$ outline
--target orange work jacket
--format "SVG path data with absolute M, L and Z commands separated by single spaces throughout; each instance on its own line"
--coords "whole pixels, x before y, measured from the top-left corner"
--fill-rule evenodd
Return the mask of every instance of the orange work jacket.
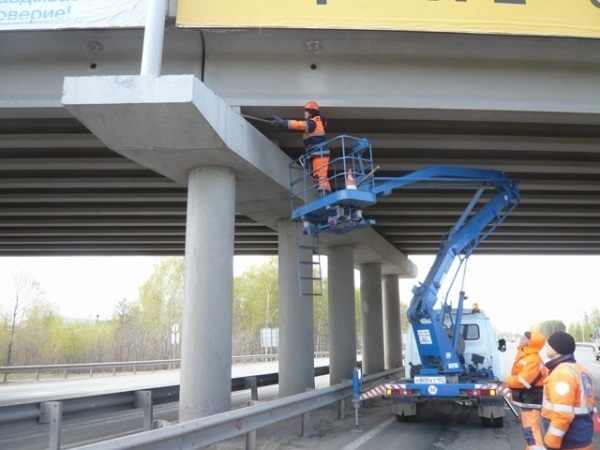
M 513 402 L 516 406 L 535 409 L 541 409 L 543 397 L 543 386 L 548 374 L 548 370 L 545 365 L 539 353 L 545 345 L 546 339 L 542 334 L 532 331 L 530 341 L 526 346 L 518 348 L 518 353 L 512 367 L 511 374 L 506 380 L 506 384 L 512 391 L 512 396 Z
M 310 151 L 315 145 L 320 144 L 326 141 L 325 126 L 326 128 L 326 120 L 320 116 L 316 116 L 306 120 L 287 120 L 288 129 L 299 131 L 303 131 L 302 137 L 304 145 L 306 151 Z M 318 157 L 322 156 L 326 156 L 330 153 L 328 147 L 322 147 L 322 150 L 318 151 Z
M 563 355 L 557 359 L 549 361 L 547 365 L 551 370 L 544 386 L 544 397 L 541 415 L 546 431 L 544 442 L 549 447 L 558 449 L 563 448 L 579 448 L 591 445 L 593 437 L 593 414 L 595 390 L 593 377 L 589 371 L 575 361 L 573 355 Z

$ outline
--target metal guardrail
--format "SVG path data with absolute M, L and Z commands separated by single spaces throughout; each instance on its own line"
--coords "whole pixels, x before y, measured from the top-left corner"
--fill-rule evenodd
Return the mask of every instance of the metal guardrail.
M 64 372 L 65 379 L 70 372 L 74 372 L 89 371 L 90 378 L 94 376 L 94 372 L 105 371 L 112 369 L 113 375 L 116 374 L 116 369 L 123 368 L 131 368 L 135 374 L 139 368 L 155 368 L 161 366 L 174 368 L 180 366 L 180 359 L 174 359 L 170 360 L 161 360 L 151 361 L 131 362 L 86 363 L 72 364 L 38 365 L 18 366 L 0 366 L 0 373 L 4 374 L 3 382 L 7 382 L 7 374 L 24 373 L 36 373 L 36 380 L 39 380 L 41 372 Z
M 214 415 L 132 435 L 88 445 L 76 448 L 80 450 L 146 450 L 197 449 L 228 440 L 243 435 L 251 435 L 256 430 L 293 417 L 302 416 L 304 425 L 308 421 L 305 415 L 314 410 L 328 405 L 335 402 L 344 401 L 353 395 L 352 382 L 348 381 L 340 384 L 267 402 L 263 404 L 249 406 L 244 408 Z M 374 384 L 403 370 L 403 367 L 364 377 L 363 384 Z
M 139 407 L 139 401 L 135 398 L 141 390 L 126 391 L 100 395 L 70 397 L 64 398 L 56 397 L 51 400 L 60 400 L 63 405 L 63 415 L 77 414 L 82 412 L 91 411 L 100 412 L 108 408 L 126 409 Z M 37 420 L 44 415 L 44 404 L 49 402 L 41 399 L 28 398 L 27 403 L 3 405 L 0 404 L 0 424 L 28 420 Z M 231 392 L 246 390 L 250 390 L 252 400 L 258 400 L 258 388 L 271 385 L 278 384 L 278 373 L 267 373 L 255 375 L 231 378 Z M 163 404 L 179 400 L 180 385 L 171 385 L 143 390 L 143 392 L 148 392 L 154 405 Z M 314 377 L 326 375 L 330 372 L 328 366 L 314 368 Z
M 144 409 L 143 430 L 150 430 L 153 425 L 153 406 L 178 401 L 180 389 L 180 385 L 174 385 L 142 390 L 137 390 L 90 396 L 80 396 L 69 398 L 57 398 L 53 401 L 30 400 L 24 404 L 0 406 L 0 424 L 7 423 L 16 424 L 20 422 L 35 421 L 41 424 L 50 424 L 49 450 L 60 450 L 61 429 L 63 418 L 75 417 L 84 412 L 100 414 L 106 411 L 125 410 L 135 408 Z M 231 380 L 232 391 L 251 390 L 252 401 L 258 401 L 258 387 L 278 384 L 278 373 L 269 373 L 235 378 Z M 315 377 L 329 374 L 329 366 L 316 367 L 314 371 Z
M 4 374 L 3 382 L 7 382 L 7 374 L 24 373 L 36 373 L 36 380 L 39 380 L 41 372 L 55 372 L 60 373 L 64 372 L 64 377 L 67 378 L 69 373 L 76 372 L 89 371 L 89 376 L 93 378 L 94 372 L 105 372 L 111 369 L 114 376 L 117 369 L 124 369 L 131 368 L 134 374 L 141 368 L 149 368 L 153 369 L 162 366 L 166 369 L 172 369 L 179 368 L 181 359 L 170 359 L 168 360 L 134 361 L 122 362 L 92 363 L 64 364 L 40 365 L 14 366 L 0 366 L 0 374 Z M 278 361 L 278 354 L 258 354 L 256 355 L 244 355 L 232 357 L 232 363 L 265 362 Z M 315 352 L 315 358 L 321 358 L 330 356 L 328 352 Z

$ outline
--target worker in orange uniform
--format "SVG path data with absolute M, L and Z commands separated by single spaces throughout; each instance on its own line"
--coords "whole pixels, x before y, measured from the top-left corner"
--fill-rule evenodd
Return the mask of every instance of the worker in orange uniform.
M 511 390 L 513 404 L 521 408 L 521 417 L 523 433 L 526 443 L 525 450 L 544 450 L 540 423 L 540 418 L 543 396 L 543 386 L 549 371 L 545 366 L 540 353 L 546 343 L 546 339 L 542 334 L 527 330 L 520 339 L 518 346 L 518 352 L 512 367 L 511 374 L 506 380 L 506 384 Z
M 331 187 L 328 176 L 328 168 L 330 157 L 330 151 L 326 145 L 318 145 L 326 142 L 326 135 L 325 130 L 327 123 L 326 117 L 320 115 L 320 106 L 314 101 L 308 101 L 304 106 L 304 120 L 286 120 L 276 116 L 275 115 L 271 124 L 279 127 L 303 132 L 302 138 L 307 156 L 311 163 L 312 171 L 312 175 L 318 182 L 317 195 L 321 197 L 331 193 Z
M 548 338 L 546 356 L 551 360 L 545 363 L 550 372 L 544 386 L 542 410 L 541 414 L 545 432 L 543 439 L 544 447 L 548 449 L 593 450 L 593 416 L 595 389 L 593 377 L 588 370 L 576 362 L 574 355 L 576 346 L 573 335 L 560 331 L 554 333 Z

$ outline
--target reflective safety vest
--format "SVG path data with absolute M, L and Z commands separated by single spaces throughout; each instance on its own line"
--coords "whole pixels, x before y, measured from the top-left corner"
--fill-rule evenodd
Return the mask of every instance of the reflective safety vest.
M 512 391 L 512 399 L 514 405 L 524 408 L 541 409 L 543 397 L 543 386 L 549 371 L 544 364 L 542 359 L 539 353 L 542 349 L 546 341 L 542 334 L 535 332 L 531 332 L 531 338 L 527 346 L 520 347 L 512 367 L 511 374 L 506 380 L 506 384 Z
M 306 151 L 310 151 L 315 145 L 322 143 L 326 141 L 326 135 L 325 131 L 326 121 L 324 122 L 320 116 L 316 116 L 304 121 L 298 120 L 288 120 L 288 128 L 292 130 L 303 131 L 302 137 L 304 145 Z M 323 147 L 321 151 L 317 151 L 314 156 L 326 156 L 330 153 L 328 147 Z
M 589 371 L 575 362 L 564 362 L 556 366 L 547 379 L 544 386 L 544 396 L 541 413 L 546 431 L 544 441 L 550 448 L 578 448 L 590 445 L 593 438 L 593 423 L 592 419 L 594 406 L 595 387 L 593 378 Z

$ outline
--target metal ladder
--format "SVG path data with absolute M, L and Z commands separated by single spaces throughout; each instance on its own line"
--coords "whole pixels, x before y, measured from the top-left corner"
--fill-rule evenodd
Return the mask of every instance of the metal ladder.
M 321 266 L 321 256 L 319 244 L 319 239 L 318 235 L 311 235 L 312 240 L 312 244 L 301 244 L 298 237 L 297 246 L 297 266 L 299 290 L 301 295 L 323 296 L 323 282 Z M 310 275 L 306 275 L 307 267 L 310 268 Z M 297 235 L 300 236 L 298 226 L 301 225 L 297 223 Z

